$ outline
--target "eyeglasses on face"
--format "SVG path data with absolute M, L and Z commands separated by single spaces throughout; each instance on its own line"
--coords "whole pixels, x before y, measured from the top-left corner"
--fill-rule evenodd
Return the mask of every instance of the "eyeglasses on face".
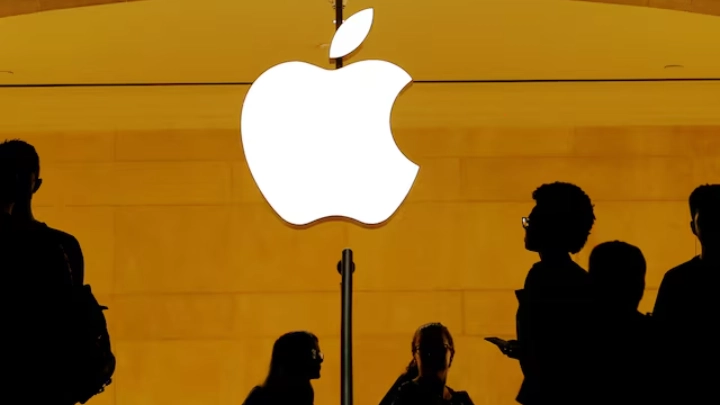
M 522 224 L 523 228 L 528 228 L 530 223 L 529 217 L 522 217 Z
M 449 352 L 447 351 L 453 352 L 453 348 L 449 345 L 445 344 L 441 346 L 426 346 L 428 347 L 422 346 L 415 346 L 413 349 L 413 353 L 426 353 L 433 352 L 442 351 Z
M 321 351 L 314 349 L 313 348 L 311 352 L 314 360 L 324 360 L 324 355 Z

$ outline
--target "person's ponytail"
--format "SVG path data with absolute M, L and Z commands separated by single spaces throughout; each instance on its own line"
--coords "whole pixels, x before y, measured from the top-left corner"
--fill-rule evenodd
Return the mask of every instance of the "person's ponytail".
M 419 372 L 418 367 L 414 358 L 413 358 L 407 367 L 405 373 L 400 377 L 404 376 L 406 378 L 406 382 L 414 379 L 419 376 Z
M 397 395 L 398 391 L 402 385 L 416 378 L 419 374 L 418 368 L 416 363 L 414 359 L 411 360 L 406 369 L 396 380 L 379 404 L 380 405 L 391 405 L 394 401 Z

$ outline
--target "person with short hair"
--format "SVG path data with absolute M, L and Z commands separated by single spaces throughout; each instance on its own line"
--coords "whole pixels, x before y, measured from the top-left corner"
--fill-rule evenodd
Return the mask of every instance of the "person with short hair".
M 60 405 L 71 405 L 75 403 L 67 366 L 70 362 L 68 349 L 72 344 L 70 339 L 72 326 L 67 320 L 71 305 L 69 298 L 72 281 L 64 253 L 59 246 L 31 227 L 16 214 L 23 207 L 29 186 L 25 164 L 25 156 L 12 146 L 18 143 L 0 143 L 0 263 L 3 291 L 0 295 L 0 318 L 3 322 L 3 332 L 0 344 L 1 371 L 3 376 L 0 390 L 4 403 L 18 403 Z
M 43 180 L 40 176 L 40 160 L 35 148 L 31 144 L 19 139 L 12 139 L 0 143 L 0 154 L 10 160 L 10 164 L 18 182 L 17 199 L 14 205 L 12 215 L 18 224 L 47 232 L 48 236 L 62 246 L 68 259 L 72 273 L 73 281 L 76 285 L 84 285 L 84 257 L 78 240 L 71 234 L 48 226 L 44 223 L 35 219 L 32 210 L 32 201 L 33 197 L 43 184 Z
M 517 341 L 512 341 L 504 353 L 510 357 L 518 359 L 524 375 L 524 380 L 516 400 L 523 405 L 576 405 L 585 403 L 587 389 L 581 376 L 586 360 L 584 343 L 587 336 L 587 314 L 588 308 L 587 289 L 589 282 L 587 272 L 572 260 L 571 254 L 576 254 L 585 246 L 595 221 L 594 208 L 590 198 L 580 187 L 570 183 L 556 182 L 542 185 L 533 192 L 532 196 L 536 203 L 528 217 L 523 217 L 522 222 L 525 232 L 525 249 L 538 254 L 540 259 L 528 272 L 523 289 L 515 291 L 519 304 L 516 318 L 517 332 Z
M 717 381 L 720 376 L 720 346 L 716 343 L 720 337 L 720 323 L 718 317 L 720 302 L 718 286 L 720 282 L 720 184 L 706 184 L 696 188 L 689 197 L 689 207 L 691 216 L 690 229 L 700 242 L 700 254 L 667 272 L 660 285 L 654 308 L 653 315 L 661 331 L 661 346 L 658 355 L 658 366 L 664 372 L 657 382 L 663 389 L 660 396 L 666 404 L 690 404 L 713 403 L 718 401 Z
M 654 331 L 651 317 L 638 311 L 638 307 L 644 294 L 647 265 L 642 251 L 637 247 L 621 241 L 612 241 L 597 245 L 590 254 L 588 271 L 589 275 L 593 302 L 591 344 L 590 348 L 591 358 L 586 376 L 591 384 L 590 395 L 594 404 L 603 405 L 607 404 L 632 405 L 654 404 L 654 388 L 650 385 L 652 381 L 653 365 Z

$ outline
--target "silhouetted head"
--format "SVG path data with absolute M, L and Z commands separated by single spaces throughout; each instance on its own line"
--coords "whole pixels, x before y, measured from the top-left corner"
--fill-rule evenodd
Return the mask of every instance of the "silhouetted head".
M 412 344 L 413 359 L 417 367 L 420 376 L 427 375 L 435 375 L 448 369 L 451 365 L 454 357 L 455 351 L 453 339 L 448 329 L 443 325 L 439 323 L 432 323 L 421 326 L 415 333 Z
M 714 184 L 708 184 L 697 187 L 691 194 L 689 199 L 689 203 L 692 220 L 691 225 L 692 232 L 697 236 L 702 246 L 717 248 L 720 244 L 720 185 Z
M 295 381 L 298 382 L 307 381 L 320 378 L 321 363 L 323 362 L 323 355 L 320 350 L 318 338 L 313 333 L 301 331 L 302 332 L 290 332 L 280 337 L 274 344 L 273 349 L 270 370 L 265 385 L 270 384 Z
M 12 194 L 17 202 L 29 201 L 34 193 L 40 188 L 42 181 L 39 177 L 39 157 L 34 147 L 28 143 L 18 139 L 3 141 L 0 145 L 0 160 L 2 160 L 0 167 L 1 175 L 5 180 L 2 185 L 4 195 Z M 12 185 L 8 184 L 8 179 L 12 179 Z M 7 189 L 12 186 L 12 190 Z
M 643 296 L 645 287 L 646 261 L 641 251 L 638 247 L 619 241 L 613 241 L 600 244 L 594 248 L 590 255 L 588 271 L 593 288 L 596 293 L 601 305 L 636 310 Z
M 523 225 L 525 229 L 525 246 L 527 250 L 535 252 L 551 252 L 570 253 L 574 254 L 580 251 L 586 243 L 595 220 L 593 205 L 588 195 L 579 187 L 568 183 L 557 182 L 549 184 L 544 184 L 534 191 L 532 196 L 536 203 L 528 218 L 523 218 Z

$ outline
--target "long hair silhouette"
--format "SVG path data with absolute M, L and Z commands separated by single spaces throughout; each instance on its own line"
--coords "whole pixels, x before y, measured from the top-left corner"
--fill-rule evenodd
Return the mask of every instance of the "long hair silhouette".
M 268 387 L 285 384 L 296 381 L 307 381 L 307 384 L 311 387 L 308 376 L 308 358 L 311 352 L 318 343 L 318 339 L 314 334 L 304 331 L 286 333 L 279 338 L 274 343 L 269 371 L 263 386 Z
M 319 378 L 320 364 L 322 360 L 322 355 L 319 351 L 319 339 L 308 331 L 286 333 L 276 340 L 273 347 L 269 370 L 264 382 L 253 389 L 243 403 L 245 405 L 271 405 L 287 403 L 292 403 L 298 405 L 312 405 L 314 401 L 314 391 L 311 383 L 312 379 Z

